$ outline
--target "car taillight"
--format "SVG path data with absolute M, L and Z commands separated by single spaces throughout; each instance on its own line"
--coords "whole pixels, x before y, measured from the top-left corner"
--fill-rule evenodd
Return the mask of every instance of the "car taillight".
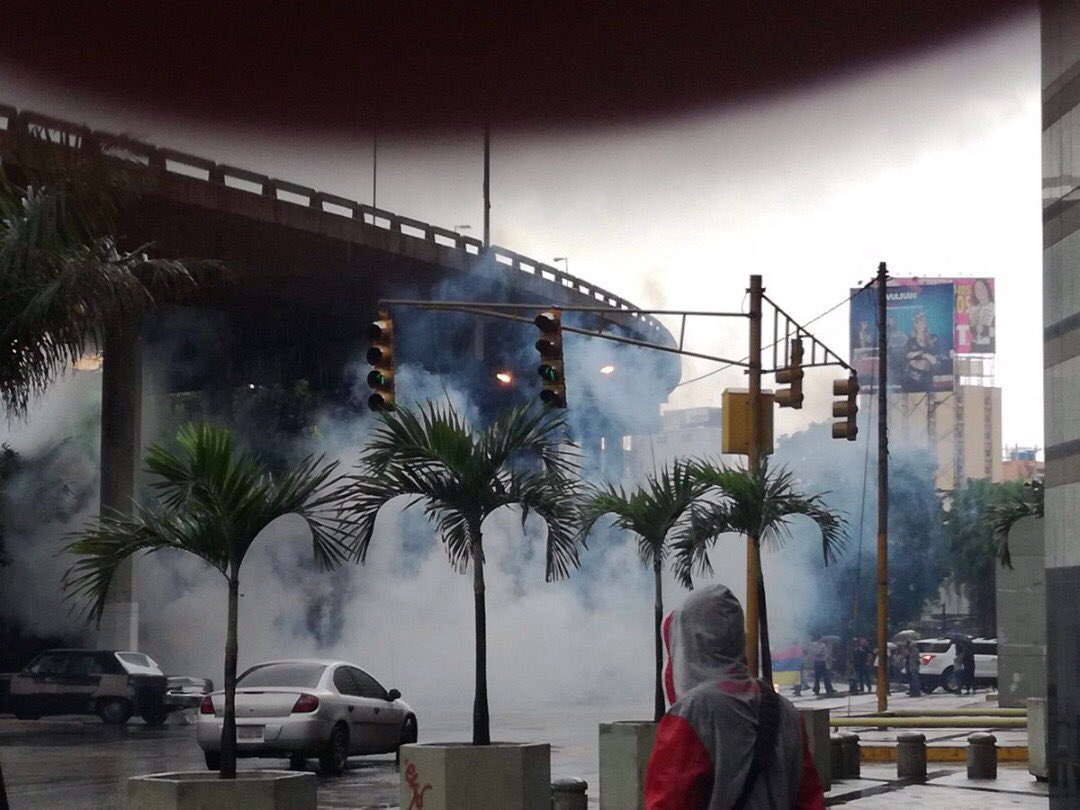
M 316 711 L 319 705 L 318 698 L 312 695 L 302 693 L 295 703 L 292 709 L 292 713 L 308 713 Z
M 212 698 L 208 695 L 203 698 L 203 699 L 200 705 L 200 714 L 209 715 L 214 714 L 214 708 Z
M 924 654 L 920 655 L 921 665 L 926 665 L 930 663 L 936 656 L 932 654 Z

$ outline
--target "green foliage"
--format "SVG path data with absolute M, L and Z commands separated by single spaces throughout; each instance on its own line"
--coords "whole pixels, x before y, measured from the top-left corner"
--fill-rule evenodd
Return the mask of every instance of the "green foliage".
M 785 468 L 771 469 L 767 461 L 763 461 L 758 475 L 752 475 L 749 471 L 705 462 L 695 462 L 690 466 L 694 480 L 715 494 L 715 501 L 698 504 L 688 529 L 676 545 L 675 573 L 684 584 L 691 585 L 694 570 L 712 574 L 708 552 L 720 535 L 729 533 L 756 537 L 766 547 L 780 548 L 791 536 L 791 519 L 800 516 L 810 518 L 820 532 L 823 558 L 827 566 L 836 559 L 847 538 L 847 522 L 840 513 L 828 507 L 822 494 L 805 494 L 798 487 L 792 473 Z
M 501 507 L 515 505 L 520 509 L 523 528 L 531 511 L 546 521 L 546 579 L 565 577 L 580 564 L 576 536 L 576 508 L 578 457 L 571 449 L 563 415 L 527 405 L 509 410 L 484 429 L 474 429 L 450 406 L 431 403 L 414 411 L 405 407 L 379 414 L 380 425 L 372 432 L 359 463 L 359 473 L 349 478 L 348 504 L 343 512 L 354 521 L 353 554 L 362 563 L 370 546 L 377 516 L 384 504 L 401 495 L 409 498 L 407 508 L 420 504 L 427 519 L 434 524 L 453 568 L 461 573 L 473 566 L 476 643 L 473 744 L 490 744 L 490 724 L 487 697 L 486 646 L 486 616 L 482 525 L 486 517 Z
M 993 530 L 998 559 L 1005 567 L 1012 568 L 1008 537 L 1011 529 L 1018 521 L 1026 517 L 1035 517 L 1040 518 L 1044 516 L 1044 500 L 1045 496 L 1044 481 L 1035 481 L 1020 488 L 1011 486 L 989 505 L 989 518 Z
M 369 549 L 378 512 L 389 500 L 402 495 L 410 497 L 409 506 L 421 504 L 426 517 L 435 525 L 454 569 L 463 572 L 469 568 L 483 519 L 502 506 L 515 505 L 521 508 L 523 526 L 530 512 L 535 512 L 547 523 L 546 574 L 548 580 L 564 577 L 579 564 L 576 530 L 575 498 L 577 490 L 578 455 L 571 447 L 562 415 L 527 406 L 511 409 L 480 431 L 467 424 L 450 405 L 429 404 L 414 411 L 404 407 L 379 414 L 380 423 L 368 440 L 356 474 L 349 477 L 349 498 L 346 513 L 353 521 L 353 554 L 362 563 Z
M 114 236 L 121 208 L 133 196 L 134 184 L 129 168 L 99 150 L 46 143 L 37 138 L 8 136 L 4 137 L 5 159 L 0 169 L 0 400 L 10 415 L 24 415 L 32 397 L 39 395 L 89 349 L 102 346 L 107 329 L 131 323 L 162 300 L 175 300 L 194 289 L 197 274 L 213 266 L 209 263 L 150 258 L 148 245 L 123 250 Z
M 281 476 L 269 476 L 265 469 L 248 457 L 236 453 L 232 434 L 226 429 L 201 424 L 180 429 L 177 452 L 155 444 L 146 453 L 146 470 L 154 477 L 151 486 L 156 498 L 153 508 L 136 506 L 131 516 L 114 511 L 98 517 L 90 526 L 73 534 L 66 550 L 79 558 L 65 576 L 65 591 L 88 618 L 100 619 L 111 580 L 122 561 L 134 555 L 172 549 L 196 555 L 227 577 L 236 576 L 250 546 L 265 527 L 282 515 L 295 514 L 303 519 L 312 533 L 314 558 L 327 569 L 345 560 L 347 553 L 345 529 L 336 513 L 339 497 L 334 463 L 324 465 L 321 459 L 305 458 Z
M 1019 518 L 1032 514 L 1041 514 L 1041 501 L 1032 488 L 1019 481 L 1001 483 L 972 479 L 950 495 L 944 515 L 944 524 L 948 545 L 948 565 L 953 582 L 965 588 L 982 634 L 994 634 L 996 625 L 995 565 L 999 563 L 1010 565 L 1006 532 Z
M 231 425 L 237 446 L 250 455 L 274 474 L 284 471 L 294 459 L 304 453 L 301 449 L 315 433 L 315 416 L 323 401 L 304 379 L 290 382 L 256 386 L 239 386 L 230 391 L 226 405 L 232 404 L 228 412 L 215 413 L 210 406 L 211 399 L 205 391 L 176 393 L 168 396 L 168 407 L 159 422 L 157 435 L 167 441 L 185 424 L 206 420 L 226 421 Z
M 662 570 L 669 551 L 668 546 L 685 532 L 694 507 L 709 487 L 697 480 L 690 465 L 677 459 L 670 469 L 665 466 L 658 475 L 649 476 L 644 484 L 628 494 L 623 488 L 608 484 L 590 487 L 580 507 L 581 537 L 583 542 L 598 520 L 606 514 L 614 515 L 614 526 L 637 535 L 639 557 L 642 563 L 653 571 L 655 595 L 654 600 L 654 720 L 660 722 L 665 710 L 662 680 L 663 656 L 662 631 L 663 611 Z M 688 589 L 693 585 L 687 578 L 683 583 Z
M 638 551 L 642 564 L 650 569 L 660 568 L 668 555 L 668 544 L 677 538 L 689 519 L 692 507 L 704 494 L 708 487 L 695 479 L 689 464 L 677 459 L 671 468 L 664 467 L 658 475 L 648 477 L 645 484 L 628 493 L 623 488 L 608 484 L 591 486 L 587 490 L 581 506 L 581 536 L 583 541 L 601 517 L 608 514 L 614 515 L 613 525 L 620 529 L 634 533 L 638 539 Z M 686 582 L 688 588 L 693 584 Z

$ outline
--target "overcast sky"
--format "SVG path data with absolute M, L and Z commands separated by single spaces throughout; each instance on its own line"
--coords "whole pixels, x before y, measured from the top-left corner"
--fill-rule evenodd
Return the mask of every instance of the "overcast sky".
M 662 123 L 588 131 L 563 129 L 555 120 L 547 132 L 492 132 L 492 241 L 540 260 L 569 256 L 569 271 L 647 307 L 739 309 L 749 273 L 762 273 L 768 292 L 798 318 L 808 320 L 845 298 L 850 285 L 869 279 L 882 259 L 895 276 L 987 275 L 997 278 L 997 384 L 1003 388 L 1005 444 L 1042 445 L 1040 139 L 1038 19 L 1033 11 L 991 30 L 917 58 L 785 96 Z M 0 101 L 135 136 L 366 202 L 372 201 L 372 133 L 330 141 L 314 133 L 283 136 L 150 116 L 103 100 L 76 96 L 0 62 Z M 378 139 L 378 206 L 444 226 L 467 224 L 481 237 L 481 131 L 472 134 L 418 139 L 383 133 Z M 692 322 L 687 335 L 694 348 L 740 358 L 745 352 L 745 337 L 737 323 Z M 807 406 L 800 412 L 781 412 L 780 431 L 828 418 L 828 371 L 807 376 Z M 672 405 L 719 404 L 721 388 L 743 382 L 733 370 L 679 388 Z M 820 337 L 843 354 L 848 350 L 846 306 L 814 325 Z M 684 363 L 684 380 L 713 369 L 706 361 Z

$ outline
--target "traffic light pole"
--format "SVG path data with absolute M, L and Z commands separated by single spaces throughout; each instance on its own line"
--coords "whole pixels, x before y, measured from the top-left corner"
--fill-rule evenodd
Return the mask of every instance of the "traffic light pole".
M 877 283 L 878 363 L 878 469 L 877 586 L 877 642 L 878 652 L 877 675 L 877 710 L 880 715 L 887 710 L 888 702 L 888 575 L 887 523 L 888 517 L 888 425 L 887 402 L 887 369 L 888 335 L 886 316 L 887 271 L 885 261 L 878 266 Z
M 761 386 L 762 367 L 761 362 L 762 276 L 751 274 L 749 292 L 749 362 L 748 369 L 750 438 L 748 457 L 749 474 L 756 477 L 759 471 L 762 441 Z M 753 676 L 757 677 L 759 670 L 759 631 L 760 625 L 759 606 L 760 556 L 759 540 L 754 532 L 747 536 L 746 591 L 746 646 L 748 669 Z M 771 684 L 771 673 L 768 677 Z

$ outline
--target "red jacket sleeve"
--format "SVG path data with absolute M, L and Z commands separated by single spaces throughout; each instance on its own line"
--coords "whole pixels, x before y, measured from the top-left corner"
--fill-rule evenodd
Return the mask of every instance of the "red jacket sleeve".
M 681 717 L 666 714 L 659 725 L 646 772 L 644 810 L 705 810 L 710 799 L 713 777 L 713 767 L 706 749 L 689 724 Z
M 800 736 L 802 747 L 802 772 L 795 805 L 795 810 L 824 810 L 824 791 L 816 767 L 809 749 L 805 727 L 800 716 Z

